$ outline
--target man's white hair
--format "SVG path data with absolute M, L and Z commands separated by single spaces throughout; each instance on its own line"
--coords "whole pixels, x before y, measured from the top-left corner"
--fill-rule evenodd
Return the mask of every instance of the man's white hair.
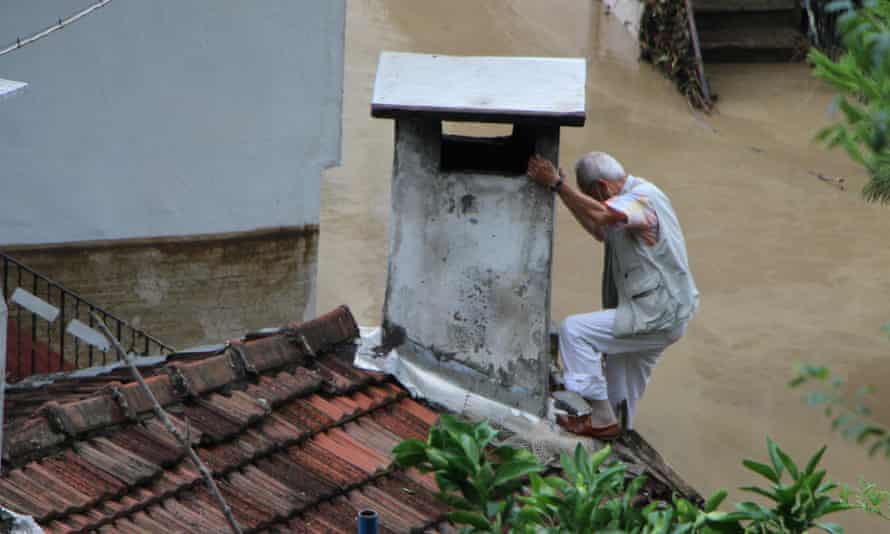
M 596 180 L 617 181 L 624 179 L 627 175 L 623 167 L 617 160 L 607 153 L 601 152 L 592 152 L 578 159 L 576 166 L 576 174 L 578 185 L 584 192 L 589 192 Z

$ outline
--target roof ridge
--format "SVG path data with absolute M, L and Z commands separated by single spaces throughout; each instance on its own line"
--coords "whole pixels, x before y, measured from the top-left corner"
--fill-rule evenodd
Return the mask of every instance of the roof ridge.
M 308 322 L 288 324 L 279 334 L 244 342 L 232 341 L 222 354 L 188 362 L 169 362 L 159 369 L 163 374 L 147 377 L 146 381 L 160 404 L 166 406 L 197 398 L 242 381 L 293 365 L 302 366 L 316 354 L 326 351 L 343 342 L 355 339 L 359 334 L 357 323 L 348 306 L 341 306 Z M 5 472 L 32 459 L 40 458 L 66 442 L 120 423 L 140 420 L 153 411 L 153 406 L 137 382 L 114 382 L 81 399 L 65 403 L 49 401 L 36 410 L 32 417 L 13 424 L 4 431 L 3 459 Z M 293 336 L 299 336 L 299 343 Z

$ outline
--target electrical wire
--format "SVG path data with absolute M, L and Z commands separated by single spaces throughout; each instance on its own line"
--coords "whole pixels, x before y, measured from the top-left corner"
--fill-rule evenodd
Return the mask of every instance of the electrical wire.
M 80 19 L 109 4 L 113 0 L 100 0 L 94 4 L 68 17 L 59 19 L 57 23 L 24 39 L 18 37 L 15 42 L 8 46 L 0 50 L 0 56 L 4 55 L 19 49 L 40 39 L 75 22 Z

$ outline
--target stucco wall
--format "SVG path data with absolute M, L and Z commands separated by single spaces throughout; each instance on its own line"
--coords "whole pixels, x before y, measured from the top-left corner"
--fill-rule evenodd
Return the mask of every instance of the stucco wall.
M 469 169 L 453 172 L 440 169 L 441 124 L 436 120 L 401 119 L 396 122 L 396 151 L 393 175 L 390 256 L 384 316 L 385 344 L 399 346 L 400 353 L 422 366 L 452 380 L 471 391 L 539 415 L 544 413 L 548 393 L 550 276 L 553 236 L 554 198 L 550 192 L 533 184 L 525 175 L 511 171 L 483 172 Z M 557 162 L 559 131 L 557 127 L 540 127 L 533 130 L 534 151 Z
M 139 1 L 120 0 L 34 44 L 0 58 L 2 76 L 31 83 L 26 92 L 0 104 L 0 244 L 25 244 L 232 232 L 268 227 L 299 227 L 319 223 L 319 178 L 323 168 L 339 160 L 345 0 L 215 0 Z M 32 0 L 4 3 L 0 17 L 0 42 L 5 43 L 54 23 L 58 19 L 90 4 L 91 0 Z

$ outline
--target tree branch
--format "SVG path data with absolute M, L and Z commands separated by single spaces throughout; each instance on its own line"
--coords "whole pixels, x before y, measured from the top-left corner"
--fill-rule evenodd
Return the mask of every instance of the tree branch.
M 131 354 L 126 353 L 122 346 L 96 312 L 90 312 L 99 328 L 113 346 L 121 359 L 127 363 L 131 373 L 151 402 L 154 414 L 161 421 L 163 425 L 177 440 L 186 450 L 190 458 L 201 474 L 208 489 L 215 499 L 226 518 L 233 533 L 242 534 L 242 530 L 235 518 L 230 508 L 221 494 L 213 478 L 212 474 L 195 452 L 191 445 L 190 437 L 184 436 L 172 422 L 166 412 L 156 398 L 142 376 L 135 363 Z

